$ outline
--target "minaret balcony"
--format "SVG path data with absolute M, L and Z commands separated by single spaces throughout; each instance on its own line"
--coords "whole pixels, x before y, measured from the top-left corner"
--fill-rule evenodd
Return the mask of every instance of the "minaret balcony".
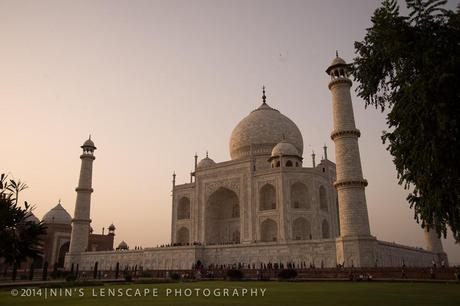
M 359 129 L 353 129 L 349 130 L 334 130 L 331 134 L 331 139 L 334 140 L 338 138 L 347 137 L 354 137 L 358 138 L 362 135 L 361 134 Z
M 356 179 L 349 179 L 339 180 L 334 182 L 334 187 L 337 189 L 349 187 L 366 187 L 368 184 L 367 180 L 358 178 Z

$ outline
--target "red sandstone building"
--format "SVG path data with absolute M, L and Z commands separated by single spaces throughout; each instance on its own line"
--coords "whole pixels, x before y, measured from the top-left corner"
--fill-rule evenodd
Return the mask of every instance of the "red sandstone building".
M 47 232 L 45 236 L 42 237 L 43 247 L 43 257 L 35 262 L 34 267 L 42 267 L 46 261 L 51 269 L 56 265 L 57 268 L 63 268 L 65 255 L 69 250 L 72 227 L 71 225 L 72 219 L 69 213 L 64 209 L 59 200 L 58 204 L 44 215 L 42 220 L 45 224 L 47 228 Z M 88 244 L 87 251 L 103 251 L 114 250 L 113 246 L 115 233 L 115 227 L 112 223 L 107 229 L 107 234 L 104 233 L 105 229 L 103 229 L 101 234 L 95 234 L 91 227 L 88 239 Z M 39 222 L 39 220 L 36 216 L 32 214 L 27 219 Z

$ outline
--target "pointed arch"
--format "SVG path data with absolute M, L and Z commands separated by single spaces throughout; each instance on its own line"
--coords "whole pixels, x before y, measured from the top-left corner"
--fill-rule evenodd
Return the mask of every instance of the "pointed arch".
M 300 209 L 310 209 L 310 198 L 308 189 L 306 185 L 302 183 L 298 182 L 297 182 L 290 186 L 291 204 L 291 208 Z
M 278 233 L 277 235 L 278 228 L 277 224 L 274 220 L 270 219 L 267 219 L 262 222 L 260 227 L 261 241 L 266 242 L 277 241 L 278 239 Z
M 295 219 L 292 225 L 292 236 L 293 240 L 306 240 L 310 239 L 311 235 L 311 225 L 309 221 L 305 218 L 304 217 L 300 217 L 296 219 Z
M 240 209 L 238 195 L 233 191 L 224 187 L 221 187 L 214 192 L 213 192 L 206 203 L 205 214 L 205 242 L 209 244 L 220 244 L 232 242 L 240 242 L 234 240 L 240 236 L 233 233 L 240 231 Z
M 260 189 L 259 196 L 259 210 L 267 210 L 276 209 L 277 205 L 276 204 L 276 190 L 274 186 L 268 183 L 267 183 Z
M 190 219 L 190 199 L 187 197 L 182 197 L 179 201 L 177 209 L 177 218 L 178 220 L 185 219 Z
M 70 245 L 70 241 L 68 241 L 61 245 L 61 246 L 59 249 L 57 264 L 57 266 L 61 268 L 64 267 L 65 256 L 66 254 L 69 250 Z

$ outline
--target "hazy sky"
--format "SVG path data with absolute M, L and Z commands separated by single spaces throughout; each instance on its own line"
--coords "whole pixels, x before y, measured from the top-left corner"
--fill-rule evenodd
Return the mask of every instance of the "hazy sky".
M 176 170 L 178 183 L 188 182 L 195 152 L 202 158 L 207 150 L 216 162 L 229 160 L 229 140 L 232 130 L 240 120 L 261 103 L 261 86 L 267 86 L 267 103 L 292 119 L 301 130 L 304 140 L 304 165 L 310 166 L 310 151 L 321 152 L 324 142 L 329 146 L 329 158 L 335 160 L 330 133 L 332 129 L 331 97 L 327 86 L 329 78 L 324 72 L 338 49 L 341 56 L 349 62 L 354 56 L 353 42 L 363 38 L 371 16 L 380 1 L 361 0 L 347 1 L 90 1 L 16 1 L 0 1 L 0 105 L 2 136 L 0 147 L 0 171 L 25 181 L 30 187 L 21 197 L 36 205 L 35 214 L 40 218 L 61 199 L 64 207 L 73 215 L 80 164 L 81 145 L 90 133 L 97 147 L 94 169 L 91 215 L 93 229 L 99 233 L 112 222 L 116 225 L 116 243 L 124 239 L 132 248 L 138 244 L 146 247 L 169 242 L 171 215 L 171 174 Z M 385 126 L 385 116 L 373 109 L 364 110 L 364 103 L 353 94 L 356 123 L 362 134 L 359 142 L 365 178 L 370 182 L 366 190 L 372 235 L 379 239 L 424 247 L 423 232 L 416 223 L 405 199 L 407 192 L 398 184 L 393 163 L 380 138 Z M 460 246 L 449 239 L 443 242 L 452 262 L 460 263 Z M 448 6 L 453 9 L 457 2 L 453 0 Z

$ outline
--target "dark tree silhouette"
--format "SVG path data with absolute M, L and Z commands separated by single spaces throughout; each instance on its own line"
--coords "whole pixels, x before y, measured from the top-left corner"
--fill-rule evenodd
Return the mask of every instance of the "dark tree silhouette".
M 32 212 L 33 207 L 24 201 L 24 207 L 19 206 L 19 193 L 28 187 L 28 186 L 20 181 L 16 181 L 7 178 L 6 174 L 1 174 L 0 179 L 0 258 L 3 258 L 4 263 L 13 267 L 13 281 L 16 277 L 16 272 L 22 263 L 29 258 L 34 259 L 42 254 L 42 246 L 40 240 L 40 236 L 46 234 L 46 226 L 41 222 L 37 223 L 28 218 Z
M 397 0 L 385 0 L 371 18 L 372 27 L 368 29 L 363 41 L 354 43 L 357 54 L 352 67 L 354 78 L 358 81 L 357 94 L 365 100 L 366 107 L 370 105 L 387 112 L 387 122 L 389 130 L 383 132 L 382 141 L 387 144 L 398 173 L 399 183 L 409 190 L 407 200 L 414 211 L 415 219 L 423 226 L 433 226 L 439 234 L 445 236 L 449 226 L 458 242 L 460 235 L 460 65 L 460 5 L 455 12 L 444 8 L 447 0 L 405 0 L 410 16 L 401 16 Z

